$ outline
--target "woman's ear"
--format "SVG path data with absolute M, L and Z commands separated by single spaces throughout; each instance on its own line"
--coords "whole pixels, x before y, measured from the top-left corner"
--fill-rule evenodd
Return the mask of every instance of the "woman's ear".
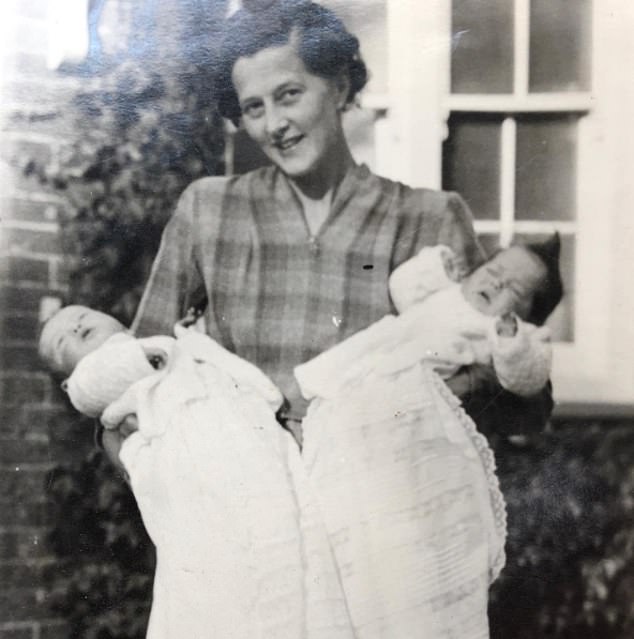
M 61 382 L 60 386 L 63 392 L 68 393 L 68 379 L 66 379 Z
M 351 85 L 349 75 L 347 71 L 341 71 L 335 79 L 335 85 L 337 92 L 337 107 L 339 111 L 343 111 L 347 108 L 349 101 L 348 99 Z

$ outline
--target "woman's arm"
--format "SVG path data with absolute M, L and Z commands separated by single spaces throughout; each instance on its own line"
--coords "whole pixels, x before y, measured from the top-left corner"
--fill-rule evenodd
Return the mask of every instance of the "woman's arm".
M 468 206 L 461 196 L 456 193 L 448 193 L 446 207 L 442 215 L 436 243 L 448 246 L 452 249 L 459 263 L 469 271 L 475 268 L 485 261 L 486 255 L 477 238 L 473 224 L 473 216 Z
M 196 194 L 196 182 L 182 194 L 177 205 L 175 212 L 163 231 L 160 247 L 155 260 L 132 326 L 132 331 L 136 336 L 171 335 L 175 324 L 185 314 L 192 303 L 191 296 L 203 287 L 202 278 L 197 268 L 194 251 L 196 236 L 195 220 Z
M 521 397 L 503 389 L 498 382 L 494 371 L 491 366 L 473 365 L 462 369 L 446 383 L 462 401 L 463 407 L 476 424 L 479 431 L 488 437 L 495 434 L 506 436 L 540 432 L 545 427 L 553 408 L 552 387 L 550 382 L 536 395 L 529 397 Z
M 470 270 L 481 264 L 486 256 L 476 237 L 473 225 L 473 219 L 470 209 L 458 194 L 424 189 L 414 189 L 409 192 L 409 196 L 399 201 L 400 213 L 399 227 L 396 235 L 392 258 L 392 271 L 396 270 L 399 265 L 415 256 L 425 247 L 444 245 L 452 250 L 458 263 Z
M 135 431 L 138 430 L 138 424 L 136 416 L 130 415 L 125 419 L 117 430 L 110 430 L 106 429 L 101 425 L 98 426 L 99 439 L 98 446 L 104 452 L 116 469 L 120 471 L 123 477 L 127 481 L 127 473 L 119 457 L 119 453 L 126 438 Z
M 139 336 L 158 335 L 171 335 L 175 324 L 186 312 L 191 303 L 191 293 L 202 286 L 202 279 L 199 275 L 194 262 L 194 212 L 195 186 L 191 185 L 181 196 L 173 215 L 163 231 L 160 247 L 155 260 L 132 326 L 132 331 Z M 118 429 L 111 429 L 101 433 L 99 440 L 106 455 L 118 469 L 124 470 L 119 458 L 119 452 L 124 440 L 139 427 L 136 415 L 130 414 L 122 421 Z

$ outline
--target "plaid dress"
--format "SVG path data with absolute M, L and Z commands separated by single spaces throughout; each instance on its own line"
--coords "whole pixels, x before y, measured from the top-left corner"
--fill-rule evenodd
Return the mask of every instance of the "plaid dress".
M 139 336 L 173 333 L 173 326 L 189 306 L 192 294 L 203 285 L 209 302 L 205 316 L 207 333 L 231 351 L 260 367 L 279 386 L 287 400 L 286 416 L 300 421 L 307 407 L 292 374 L 294 367 L 394 311 L 388 292 L 388 278 L 393 269 L 424 247 L 440 243 L 450 246 L 457 255 L 464 255 L 467 264 L 475 265 L 484 258 L 474 234 L 471 213 L 458 194 L 410 187 L 373 175 L 365 165 L 352 166 L 334 194 L 329 215 L 317 234 L 311 235 L 298 198 L 284 173 L 271 166 L 232 178 L 211 177 L 198 180 L 187 188 L 163 234 L 162 242 L 132 329 Z

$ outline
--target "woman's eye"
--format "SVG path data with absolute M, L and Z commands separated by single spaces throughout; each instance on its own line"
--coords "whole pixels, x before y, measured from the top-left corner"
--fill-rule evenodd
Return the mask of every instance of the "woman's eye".
M 293 102 L 297 100 L 301 93 L 300 89 L 296 88 L 290 88 L 283 91 L 280 97 L 281 98 L 280 102 L 287 104 Z
M 250 118 L 255 118 L 259 117 L 263 114 L 264 108 L 263 103 L 248 103 L 242 107 L 242 114 Z

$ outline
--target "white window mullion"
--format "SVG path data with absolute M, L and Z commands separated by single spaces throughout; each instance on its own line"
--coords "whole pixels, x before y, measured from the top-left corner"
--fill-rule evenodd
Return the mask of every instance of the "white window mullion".
M 589 111 L 594 107 L 592 94 L 587 92 L 553 92 L 549 93 L 532 93 L 527 95 L 495 94 L 453 94 L 447 98 L 446 105 L 451 111 L 476 112 L 583 112 Z
M 556 231 L 563 235 L 569 236 L 577 234 L 577 224 L 574 222 L 554 220 L 516 220 L 513 225 L 515 234 L 551 234 Z
M 474 229 L 478 235 L 485 234 L 499 234 L 500 230 L 500 224 L 499 220 L 491 219 L 475 219 L 474 222 Z
M 514 11 L 514 94 L 517 96 L 527 96 L 529 87 L 529 59 L 530 37 L 530 0 L 515 0 Z
M 507 247 L 511 243 L 513 235 L 515 196 L 515 174 L 516 152 L 516 122 L 514 118 L 508 117 L 502 122 L 501 133 L 500 192 L 500 247 Z
M 513 233 L 525 235 L 549 235 L 556 231 L 563 236 L 574 236 L 577 232 L 578 227 L 575 222 L 552 220 L 515 220 L 513 223 Z M 477 234 L 499 234 L 502 226 L 500 221 L 495 219 L 478 219 L 474 221 L 474 227 Z

